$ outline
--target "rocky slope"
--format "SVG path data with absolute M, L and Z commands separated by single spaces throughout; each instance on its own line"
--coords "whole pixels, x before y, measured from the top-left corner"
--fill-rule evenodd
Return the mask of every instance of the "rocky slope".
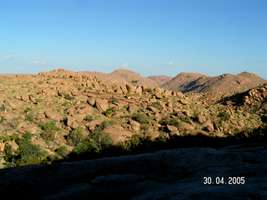
M 162 76 L 152 76 L 146 77 L 154 81 L 159 85 L 157 86 L 161 86 L 165 83 L 171 80 L 173 77 L 161 75 Z
M 228 74 L 212 77 L 207 76 L 202 74 L 194 73 L 181 73 L 171 80 L 163 84 L 162 87 L 168 89 L 178 91 L 187 92 L 191 92 L 204 93 L 209 96 L 220 98 L 224 96 L 228 96 L 232 95 L 236 93 L 242 92 L 267 82 L 255 74 L 246 72 L 241 73 L 236 75 Z
M 61 69 L 35 75 L 0 76 L 0 168 L 51 162 L 55 160 L 64 159 L 70 154 L 80 154 L 86 152 L 99 153 L 111 146 L 116 145 L 128 150 L 142 142 L 144 139 L 153 141 L 158 140 L 167 140 L 175 136 L 199 135 L 223 138 L 241 133 L 246 136 L 251 135 L 249 131 L 266 126 L 266 106 L 255 107 L 224 102 L 216 103 L 209 103 L 203 96 L 195 95 L 185 95 L 181 93 L 156 87 L 152 88 L 129 83 L 129 79 L 124 83 L 112 82 L 91 73 L 82 73 L 67 71 Z M 248 93 L 252 103 L 258 101 L 258 104 L 266 105 L 266 84 Z M 238 97 L 233 96 L 232 102 Z

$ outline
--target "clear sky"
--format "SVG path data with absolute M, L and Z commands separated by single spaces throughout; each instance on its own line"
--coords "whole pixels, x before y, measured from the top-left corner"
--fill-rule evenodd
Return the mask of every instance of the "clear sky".
M 62 67 L 72 70 L 84 70 L 111 71 L 119 66 L 129 67 L 145 75 L 158 74 L 174 75 L 183 71 L 194 71 L 215 75 L 223 73 L 237 73 L 243 71 L 255 72 L 267 79 L 267 0 L 261 0 L 0 0 L 0 72 L 31 72 L 44 71 L 57 67 Z

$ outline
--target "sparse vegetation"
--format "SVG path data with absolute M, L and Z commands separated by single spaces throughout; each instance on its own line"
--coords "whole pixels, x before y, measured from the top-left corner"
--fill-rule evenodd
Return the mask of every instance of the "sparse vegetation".
M 141 124 L 148 124 L 150 122 L 150 118 L 145 114 L 140 112 L 141 113 L 135 112 L 137 113 L 133 113 L 132 118 L 134 120 L 140 123 Z
M 228 121 L 230 118 L 230 114 L 228 112 L 222 111 L 224 112 L 220 112 L 218 115 L 219 118 L 223 121 Z
M 124 148 L 130 150 L 149 143 L 149 139 L 155 141 L 176 136 L 186 136 L 192 134 L 201 134 L 212 137 L 226 137 L 241 134 L 251 136 L 255 132 L 266 125 L 266 85 L 226 98 L 217 99 L 221 97 L 196 94 L 184 95 L 174 91 L 169 91 L 162 88 L 145 86 L 141 87 L 137 86 L 136 80 L 129 79 L 128 83 L 112 83 L 95 74 L 93 78 L 83 74 L 70 72 L 62 71 L 54 71 L 33 76 L 0 77 L 1 89 L 0 116 L 0 146 L 2 150 L 1 155 L 9 167 L 30 164 L 49 162 L 55 159 L 66 158 L 70 153 L 80 154 L 88 152 L 93 152 L 99 155 L 108 148 L 113 145 L 124 143 Z M 30 133 L 23 135 L 26 131 Z
M 21 139 L 18 139 L 17 142 L 19 147 L 17 151 L 15 152 L 12 151 L 11 146 L 6 146 L 8 147 L 4 150 L 6 151 L 5 157 L 6 165 L 9 166 L 19 166 L 33 164 L 38 164 L 45 160 L 47 156 L 46 152 L 36 145 L 31 143 L 32 134 L 28 132 L 26 132 Z
M 84 129 L 81 127 L 79 127 L 71 131 L 67 137 L 68 144 L 75 146 L 76 146 L 80 143 L 85 139 L 84 133 Z
M 105 112 L 102 113 L 106 116 L 109 117 L 113 115 L 115 113 L 116 109 L 114 107 L 110 107 L 112 108 L 108 108 Z
M 86 115 L 83 120 L 89 122 L 94 120 L 94 117 L 91 115 Z
M 52 120 L 49 121 L 44 123 L 42 123 L 39 125 L 42 130 L 41 135 L 41 137 L 47 141 L 52 141 L 54 140 L 56 136 L 56 132 L 60 130 L 56 125 L 56 122 Z

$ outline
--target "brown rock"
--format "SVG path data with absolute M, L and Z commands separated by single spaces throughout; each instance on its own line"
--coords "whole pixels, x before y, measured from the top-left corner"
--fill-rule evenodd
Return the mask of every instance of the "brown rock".
M 0 152 L 3 152 L 5 147 L 5 143 L 1 142 L 0 143 Z
M 137 93 L 135 94 L 142 95 L 143 91 L 143 88 L 140 86 L 138 86 L 135 91 Z
M 47 119 L 51 119 L 57 121 L 61 121 L 62 120 L 62 116 L 58 113 L 56 113 L 52 111 L 48 111 L 50 110 L 46 111 L 45 110 L 44 114 Z
M 204 123 L 206 121 L 206 117 L 204 115 L 200 114 L 198 114 L 197 117 L 197 121 L 200 123 Z
M 108 100 L 104 99 L 97 99 L 96 101 L 96 105 L 95 103 L 97 109 L 99 110 L 97 111 L 104 112 L 109 108 Z
M 92 106 L 95 106 L 96 102 L 95 98 L 91 97 L 90 96 L 87 100 L 87 103 Z
M 167 125 L 167 129 L 169 132 L 174 133 L 178 132 L 178 131 L 177 127 L 171 125 Z
M 5 143 L 5 148 L 10 148 L 10 149 L 12 152 L 16 152 L 17 151 L 19 147 L 17 143 L 14 141 L 12 140 Z
M 73 129 L 80 127 L 79 126 L 78 122 L 76 121 L 74 117 L 67 117 L 67 126 Z
M 184 122 L 180 122 L 179 125 L 178 130 L 184 132 L 189 132 L 194 130 L 194 126 L 188 123 Z
M 131 84 L 126 84 L 126 88 L 128 93 L 130 93 L 130 94 L 134 92 L 134 86 L 130 85 Z
M 86 127 L 89 129 L 87 130 L 94 131 L 95 128 L 97 128 L 95 127 L 101 124 L 102 122 L 102 120 L 93 120 L 91 121 L 86 124 Z
M 155 113 L 159 112 L 158 111 L 158 109 L 152 106 L 149 106 L 148 109 L 149 110 Z
M 133 134 L 133 133 L 129 131 L 124 129 L 119 125 L 113 125 L 109 127 L 104 130 L 104 134 L 105 132 L 112 140 L 114 144 L 119 144 L 117 143 L 123 142 L 129 139 Z
M 204 130 L 211 132 L 215 131 L 214 130 L 214 126 L 211 120 L 208 120 L 203 124 Z
M 137 122 L 133 120 L 130 120 L 129 122 L 132 130 L 135 131 L 140 131 L 140 127 L 141 127 L 140 123 Z

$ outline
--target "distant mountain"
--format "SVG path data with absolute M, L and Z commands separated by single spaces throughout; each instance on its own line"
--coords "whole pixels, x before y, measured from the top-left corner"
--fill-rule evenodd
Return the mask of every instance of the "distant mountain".
M 143 85 L 147 87 L 154 87 L 158 86 L 157 82 L 151 79 L 143 77 L 140 74 L 130 70 L 126 69 L 118 69 L 109 74 L 112 77 L 116 79 L 122 79 L 129 83 L 136 85 Z
M 216 96 L 227 96 L 253 88 L 267 82 L 265 80 L 253 73 L 243 72 L 237 75 L 229 74 L 224 74 L 219 76 L 211 77 L 202 74 L 196 73 L 180 73 L 174 78 L 162 85 L 162 87 L 168 89 L 172 90 L 186 92 L 184 93 L 191 92 L 197 92 L 209 94 Z
M 173 77 L 169 76 L 160 75 L 158 76 L 152 76 L 146 77 L 152 80 L 157 83 L 157 84 L 161 86 L 162 85 L 167 82 L 171 80 Z
M 163 88 L 167 88 L 171 90 L 186 92 L 188 91 L 190 87 L 193 82 L 200 78 L 206 78 L 207 76 L 203 74 L 199 73 L 189 73 L 184 72 L 177 74 L 175 77 L 170 80 L 166 82 L 162 85 Z
M 149 78 L 144 77 L 142 76 L 138 73 L 128 69 L 125 69 L 119 68 L 110 73 L 97 72 L 93 72 L 87 71 L 82 73 L 86 73 L 88 76 L 95 77 L 100 80 L 108 84 L 109 83 L 120 85 L 123 85 L 127 83 L 131 85 L 142 85 L 146 87 L 150 87 L 153 88 L 159 86 L 159 84 L 155 81 Z

